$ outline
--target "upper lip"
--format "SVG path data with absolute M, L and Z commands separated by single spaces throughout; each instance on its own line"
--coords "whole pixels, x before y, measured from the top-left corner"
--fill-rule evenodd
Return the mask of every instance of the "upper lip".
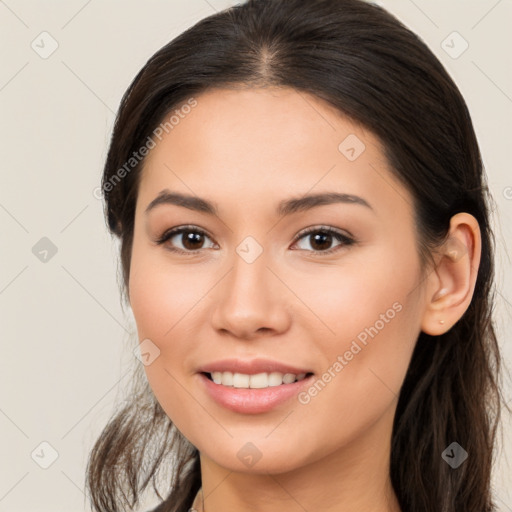
M 250 360 L 234 359 L 226 359 L 220 360 L 203 365 L 198 370 L 198 372 L 210 373 L 215 372 L 226 372 L 239 373 L 251 375 L 261 373 L 279 372 L 284 374 L 289 373 L 297 375 L 303 373 L 312 373 L 310 370 L 289 365 L 281 362 L 258 358 Z

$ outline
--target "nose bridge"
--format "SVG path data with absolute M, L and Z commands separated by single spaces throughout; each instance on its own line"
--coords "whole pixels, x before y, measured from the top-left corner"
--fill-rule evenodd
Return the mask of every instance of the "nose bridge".
M 270 261 L 270 251 L 266 251 L 261 244 L 252 237 L 246 237 L 236 248 L 230 263 L 231 269 L 219 289 L 219 293 L 215 302 L 215 311 L 213 317 L 213 324 L 216 329 L 227 330 L 239 337 L 250 337 L 260 329 L 280 330 L 284 328 L 287 322 L 286 309 L 283 304 L 284 294 L 279 292 L 275 276 L 267 267 L 272 265 Z
M 265 251 L 261 245 L 252 237 L 247 237 L 235 248 L 235 254 L 233 258 L 233 269 L 231 275 L 232 286 L 241 293 L 245 293 L 256 292 L 265 294 L 268 283 L 268 272 L 267 265 L 269 265 L 268 256 L 268 251 Z
M 226 300 L 233 299 L 240 311 L 247 309 L 248 315 L 252 309 L 254 315 L 254 313 L 272 302 L 269 278 L 271 274 L 267 268 L 269 264 L 267 251 L 252 237 L 248 237 L 236 247 L 232 260 L 232 270 L 228 277 Z

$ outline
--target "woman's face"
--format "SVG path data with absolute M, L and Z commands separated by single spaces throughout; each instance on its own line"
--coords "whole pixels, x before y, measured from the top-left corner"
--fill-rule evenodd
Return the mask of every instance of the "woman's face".
M 358 455 L 389 438 L 398 396 L 420 328 L 424 302 L 410 193 L 391 176 L 377 139 L 315 97 L 293 89 L 212 90 L 195 98 L 194 107 L 180 110 L 147 157 L 137 199 L 130 275 L 129 296 L 142 346 L 147 377 L 160 404 L 181 432 L 208 458 L 233 471 L 284 472 L 338 453 Z M 235 385 L 230 386 L 229 374 L 221 374 L 225 385 L 212 382 L 202 372 L 205 366 L 227 359 L 250 363 L 255 359 L 274 362 L 277 366 L 243 368 L 238 373 L 259 377 L 234 376 Z M 275 373 L 294 373 L 279 366 L 286 365 L 309 375 L 299 382 L 245 390 L 237 386 L 264 385 L 281 382 Z M 187 231 L 171 235 L 163 244 L 156 243 L 168 230 L 185 226 Z M 329 199 L 306 199 L 321 194 L 340 194 Z M 170 194 L 183 194 L 192 200 L 171 200 Z M 210 203 L 217 213 L 210 212 L 199 200 Z M 221 362 L 219 371 L 230 366 Z

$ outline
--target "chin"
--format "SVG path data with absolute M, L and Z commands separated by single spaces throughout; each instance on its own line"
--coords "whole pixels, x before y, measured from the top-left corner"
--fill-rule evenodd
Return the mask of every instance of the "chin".
M 241 442 L 232 439 L 222 444 L 215 443 L 217 448 L 212 452 L 211 445 L 207 445 L 205 450 L 199 449 L 201 456 L 209 459 L 219 466 L 233 472 L 258 475 L 286 473 L 297 469 L 308 463 L 306 459 L 307 455 L 303 449 L 298 453 L 297 445 L 286 447 L 281 443 L 272 443 L 267 440 L 260 440 L 250 441 L 247 435 Z

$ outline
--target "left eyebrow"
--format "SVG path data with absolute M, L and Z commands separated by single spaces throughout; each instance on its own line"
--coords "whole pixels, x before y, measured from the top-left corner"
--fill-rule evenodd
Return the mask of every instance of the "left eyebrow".
M 284 200 L 277 204 L 276 213 L 279 216 L 287 216 L 297 212 L 309 210 L 318 206 L 327 205 L 338 203 L 351 204 L 364 206 L 373 211 L 371 205 L 364 199 L 355 195 L 343 193 L 329 192 L 325 193 L 312 194 L 295 198 Z M 215 204 L 205 199 L 194 196 L 171 191 L 164 189 L 150 202 L 145 211 L 146 214 L 159 205 L 166 204 L 171 204 L 183 207 L 191 210 L 218 216 L 218 209 Z
M 280 216 L 286 216 L 297 212 L 311 209 L 319 206 L 339 203 L 361 205 L 366 207 L 373 211 L 373 209 L 365 199 L 355 195 L 343 193 L 329 192 L 325 193 L 312 194 L 296 198 L 294 198 L 282 201 L 278 205 L 276 213 Z

